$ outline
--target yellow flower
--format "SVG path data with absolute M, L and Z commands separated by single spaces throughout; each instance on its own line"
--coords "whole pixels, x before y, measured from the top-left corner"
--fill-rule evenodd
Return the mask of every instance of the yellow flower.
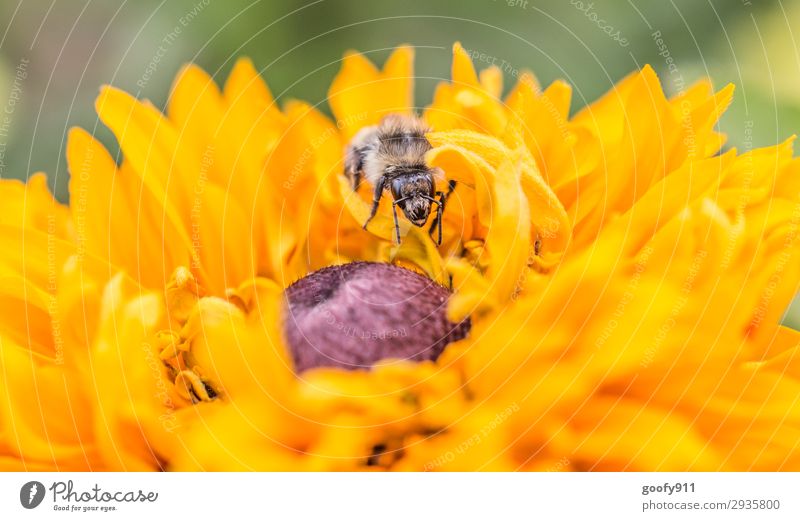
M 177 77 L 166 113 L 107 86 L 96 101 L 100 118 L 116 135 L 124 156 L 120 165 L 85 130 L 71 130 L 66 154 L 71 177 L 69 208 L 52 201 L 39 174 L 26 184 L 1 182 L 0 195 L 7 205 L 0 226 L 7 247 L 1 254 L 0 378 L 4 397 L 0 411 L 0 467 L 9 469 L 254 470 L 799 470 L 800 335 L 779 323 L 800 282 L 800 163 L 792 158 L 791 142 L 740 154 L 724 146 L 715 124 L 731 99 L 732 86 L 715 93 L 705 81 L 668 100 L 649 66 L 627 77 L 605 96 L 570 118 L 571 88 L 559 80 L 543 90 L 526 71 L 504 99 L 501 72 L 493 66 L 477 74 L 465 50 L 455 44 L 451 82 L 442 82 L 422 116 L 430 126 L 428 162 L 457 183 L 444 212 L 444 239 L 439 247 L 423 229 L 401 221 L 402 244 L 394 245 L 390 202 L 385 199 L 365 231 L 371 196 L 368 186 L 355 194 L 342 174 L 343 147 L 357 131 L 391 113 L 413 113 L 413 50 L 399 47 L 381 71 L 358 53 L 347 54 L 328 94 L 334 120 L 302 101 L 278 105 L 250 62 L 240 59 L 221 90 L 201 69 L 188 65 Z M 398 264 L 411 271 L 357 261 Z

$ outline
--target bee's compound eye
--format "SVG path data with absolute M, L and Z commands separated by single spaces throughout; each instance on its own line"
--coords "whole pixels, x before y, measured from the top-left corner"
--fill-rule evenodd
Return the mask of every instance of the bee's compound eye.
M 403 191 L 403 186 L 404 182 L 400 179 L 394 179 L 391 184 L 392 195 L 394 199 L 398 199 L 402 197 Z

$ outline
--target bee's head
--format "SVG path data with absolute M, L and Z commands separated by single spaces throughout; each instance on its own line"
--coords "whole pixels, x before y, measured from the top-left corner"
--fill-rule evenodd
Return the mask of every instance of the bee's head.
M 427 220 L 431 210 L 431 199 L 433 195 L 434 188 L 432 175 L 427 171 L 415 171 L 397 176 L 392 180 L 391 189 L 394 200 L 398 201 L 397 205 L 401 208 L 407 219 L 420 228 Z

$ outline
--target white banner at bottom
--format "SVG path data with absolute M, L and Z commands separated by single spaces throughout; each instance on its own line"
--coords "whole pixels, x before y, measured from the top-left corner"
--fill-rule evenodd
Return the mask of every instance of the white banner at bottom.
M 407 520 L 411 519 L 508 520 L 561 519 L 587 515 L 586 519 L 762 519 L 771 520 L 800 519 L 800 475 L 791 473 L 361 473 L 41 473 L 0 473 L 0 520 L 79 519 L 137 520 L 174 514 L 197 519 L 286 519 Z

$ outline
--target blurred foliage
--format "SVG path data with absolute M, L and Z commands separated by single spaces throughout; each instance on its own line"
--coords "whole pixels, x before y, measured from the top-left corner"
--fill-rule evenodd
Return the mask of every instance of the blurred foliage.
M 800 1 L 718 0 L 672 0 L 668 2 L 548 0 L 405 0 L 397 2 L 346 0 L 286 1 L 264 0 L 107 0 L 100 2 L 6 0 L 0 3 L 0 101 L 5 107 L 7 135 L 0 132 L 0 177 L 24 178 L 33 171 L 46 171 L 59 200 L 67 200 L 67 174 L 64 159 L 65 135 L 69 127 L 77 125 L 90 129 L 114 151 L 114 139 L 98 122 L 92 106 L 99 86 L 107 82 L 164 106 L 173 77 L 183 63 L 196 62 L 222 82 L 238 56 L 250 55 L 280 101 L 298 97 L 324 106 L 327 88 L 345 49 L 358 49 L 381 63 L 393 47 L 403 42 L 416 46 L 417 104 L 429 102 L 435 83 L 448 76 L 452 42 L 457 40 L 477 55 L 483 53 L 504 69 L 508 86 L 521 69 L 532 69 L 544 85 L 559 77 L 574 85 L 573 111 L 598 97 L 623 76 L 649 62 L 659 72 L 666 91 L 674 93 L 707 75 L 718 89 L 731 81 L 738 86 L 734 103 L 719 125 L 730 136 L 729 145 L 740 149 L 776 143 L 792 135 L 800 125 L 800 52 L 794 32 L 800 22 Z M 652 35 L 658 30 L 675 65 L 672 71 Z M 800 324 L 800 304 L 792 314 L 791 323 Z M 26 78 L 18 77 L 19 65 L 25 64 Z M 475 64 L 486 67 L 488 58 Z

